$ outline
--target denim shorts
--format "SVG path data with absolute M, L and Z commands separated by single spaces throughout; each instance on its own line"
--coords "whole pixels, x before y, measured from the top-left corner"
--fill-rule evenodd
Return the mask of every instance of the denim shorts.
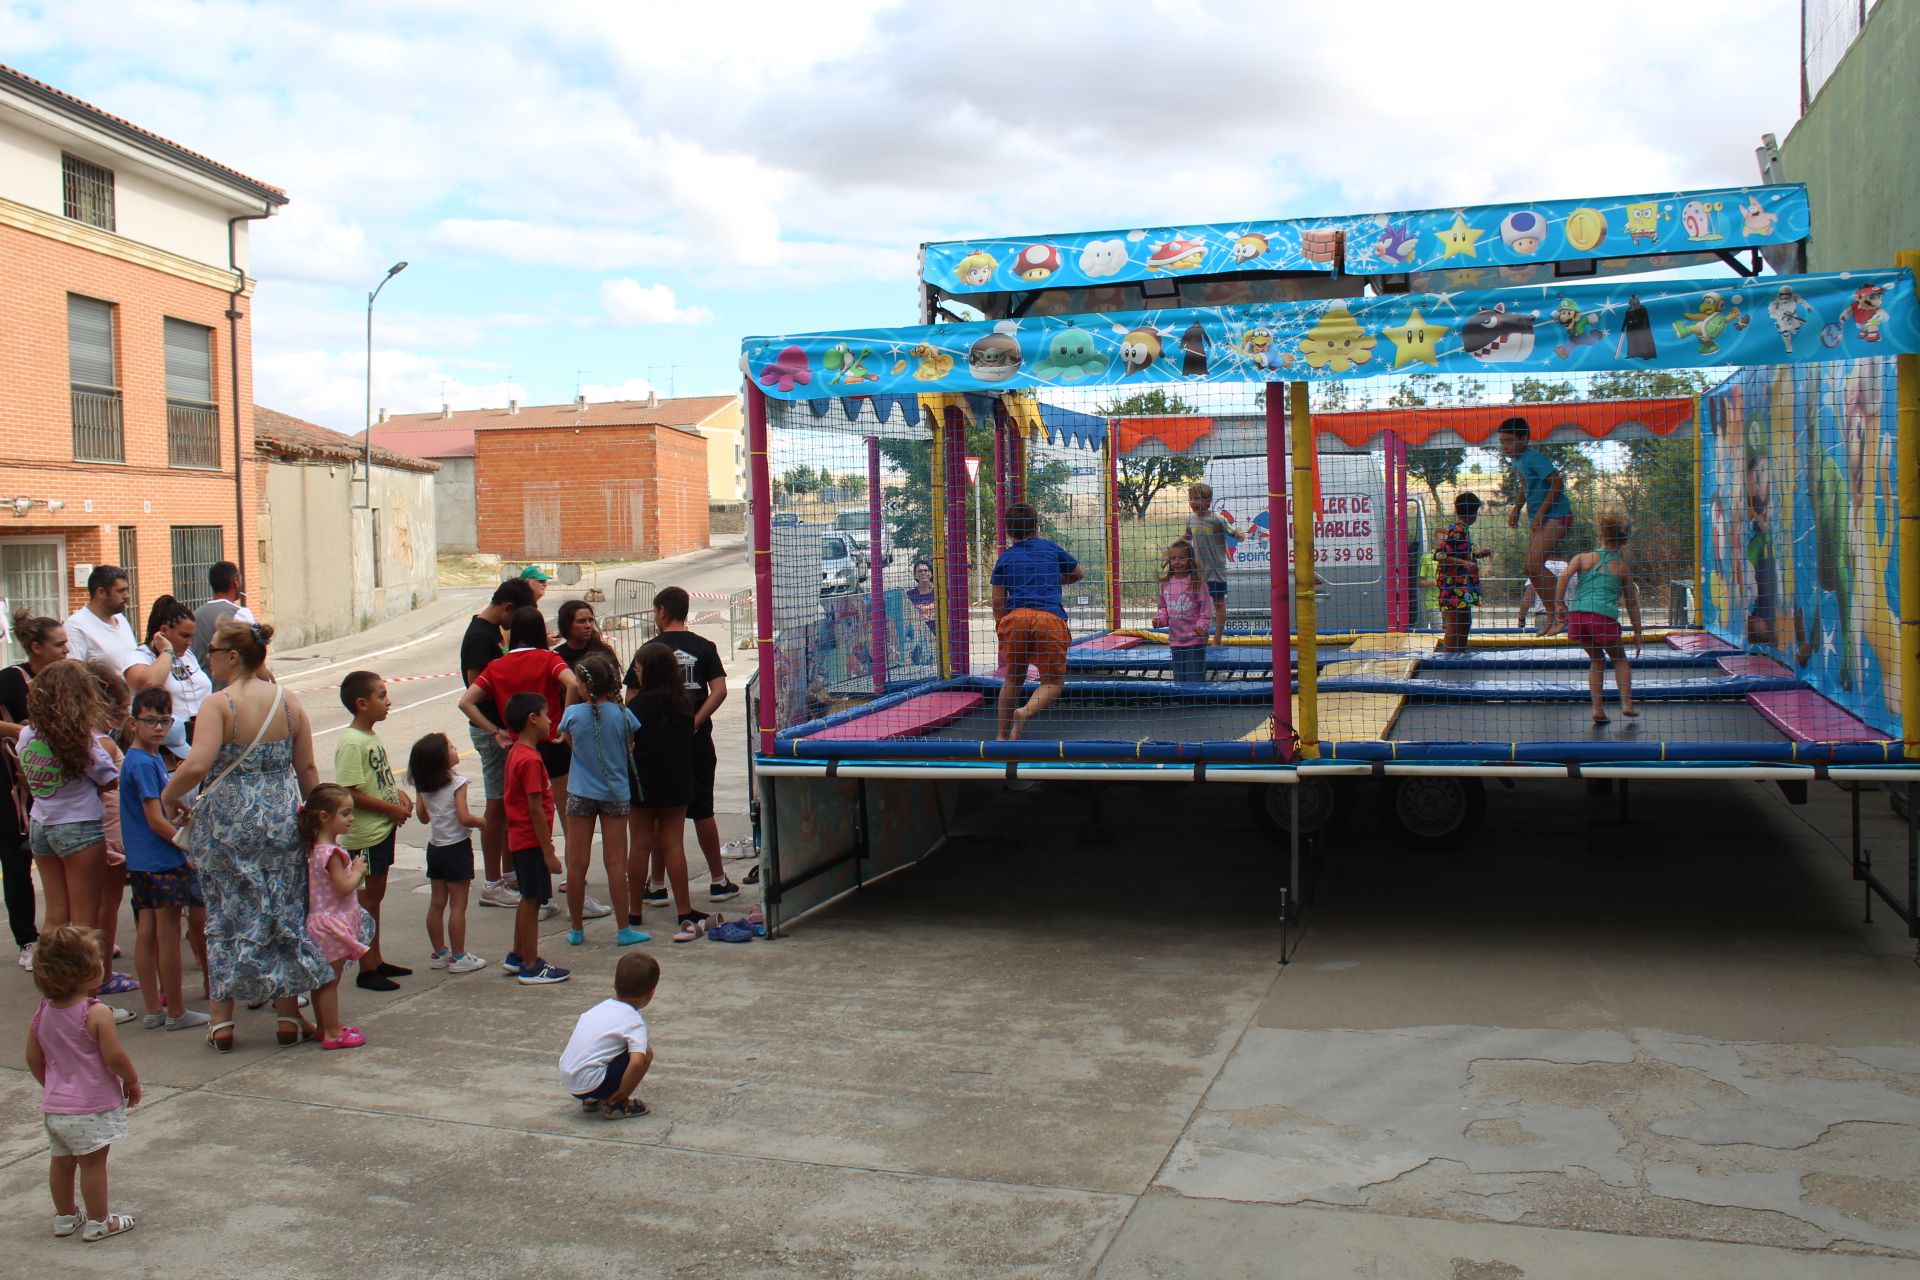
M 629 799 L 603 800 L 587 797 L 570 792 L 567 799 L 566 812 L 568 817 L 624 817 L 630 813 L 631 805 Z
M 504 799 L 504 772 L 507 753 L 492 735 L 484 733 L 476 726 L 469 725 L 470 740 L 481 762 L 485 797 L 490 800 Z
M 102 823 L 97 820 L 44 825 L 37 821 L 30 821 L 30 848 L 33 855 L 39 857 L 64 858 L 79 853 L 92 846 L 105 844 L 105 833 Z

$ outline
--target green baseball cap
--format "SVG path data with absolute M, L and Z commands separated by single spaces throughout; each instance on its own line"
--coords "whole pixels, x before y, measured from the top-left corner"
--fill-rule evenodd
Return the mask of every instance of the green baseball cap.
M 537 565 L 529 564 L 522 569 L 519 575 L 520 579 L 546 581 L 552 577 Z

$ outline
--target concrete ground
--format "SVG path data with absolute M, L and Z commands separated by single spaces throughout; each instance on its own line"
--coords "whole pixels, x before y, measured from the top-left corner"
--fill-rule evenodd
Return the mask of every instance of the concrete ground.
M 344 994 L 370 1045 L 344 1054 L 274 1046 L 269 1013 L 242 1014 L 237 1051 L 220 1057 L 189 1033 L 126 1032 L 150 1094 L 113 1156 L 114 1204 L 142 1217 L 132 1236 L 96 1245 L 51 1238 L 37 1092 L 12 1053 L 0 1071 L 0 1212 L 9 1274 L 93 1276 L 1099 1276 L 1387 1275 L 1457 1280 L 1674 1274 L 1745 1279 L 1910 1276 L 1920 1267 L 1920 978 L 1911 941 L 1882 908 L 1868 926 L 1845 865 L 1845 797 L 1829 786 L 1799 809 L 1759 783 L 1637 788 L 1624 829 L 1607 799 L 1560 782 L 1493 794 L 1483 838 L 1450 857 L 1401 854 L 1362 809 L 1322 880 L 1304 931 L 1275 923 L 1281 868 L 1234 789 L 1139 787 L 1107 795 L 1108 844 L 1082 843 L 1086 794 L 1069 787 L 980 791 L 941 855 L 808 919 L 773 944 L 650 943 L 666 974 L 650 1018 L 660 1057 L 642 1092 L 655 1114 L 618 1124 L 583 1117 L 556 1084 L 555 1058 L 578 1012 L 607 993 L 617 953 L 604 921 L 574 950 L 550 924 L 546 948 L 577 972 L 559 988 L 521 988 L 499 975 L 420 972 L 397 995 Z M 426 954 L 418 848 L 403 848 L 385 925 L 392 953 L 409 962 Z M 390 745 L 447 722 L 450 701 L 424 679 L 401 703 Z M 1899 828 L 1876 792 L 1864 804 L 1879 868 L 1898 879 Z M 468 605 L 446 635 L 372 665 L 447 669 Z M 745 830 L 740 752 L 723 750 L 723 830 Z M 29 980 L 0 975 L 0 1025 L 23 1027 L 34 1004 Z M 475 909 L 472 948 L 498 960 L 510 912 Z M 294 676 L 320 725 L 327 673 Z

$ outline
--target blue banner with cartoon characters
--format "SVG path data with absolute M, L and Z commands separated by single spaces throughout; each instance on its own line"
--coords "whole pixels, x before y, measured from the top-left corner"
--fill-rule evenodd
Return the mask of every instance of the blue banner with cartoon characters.
M 1835 703 L 1875 728 L 1897 734 L 1900 726 L 1895 371 L 1891 358 L 1745 369 L 1703 396 L 1700 493 L 1703 545 L 1701 617 L 1707 628 L 1735 644 L 1773 656 Z
M 1920 350 L 1920 317 L 1913 274 L 1902 269 L 1753 279 L 1649 281 L 1363 297 L 1354 299 L 1099 314 L 744 339 L 742 368 L 769 395 L 783 399 L 1166 383 L 1357 379 L 1396 373 L 1483 370 L 1557 374 L 1640 368 L 1694 368 L 1827 361 Z
M 1104 309 L 1098 290 L 1145 279 L 1188 279 L 1251 271 L 1327 272 L 1360 275 L 1449 272 L 1445 284 L 1467 288 L 1543 282 L 1555 262 L 1633 259 L 1600 269 L 1606 274 L 1697 264 L 1719 251 L 1795 243 L 1810 234 L 1807 190 L 1799 184 L 1776 185 L 1386 213 L 929 243 L 922 248 L 922 280 L 952 295 L 1067 289 L 1090 290 L 1091 310 Z

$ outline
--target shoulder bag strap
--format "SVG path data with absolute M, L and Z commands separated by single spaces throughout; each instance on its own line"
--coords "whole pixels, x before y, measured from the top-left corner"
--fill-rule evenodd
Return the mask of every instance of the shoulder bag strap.
M 255 734 L 244 750 L 211 782 L 202 787 L 197 804 L 201 802 L 243 762 L 260 743 L 267 728 L 272 722 L 284 699 L 284 688 L 276 685 L 274 700 Z

